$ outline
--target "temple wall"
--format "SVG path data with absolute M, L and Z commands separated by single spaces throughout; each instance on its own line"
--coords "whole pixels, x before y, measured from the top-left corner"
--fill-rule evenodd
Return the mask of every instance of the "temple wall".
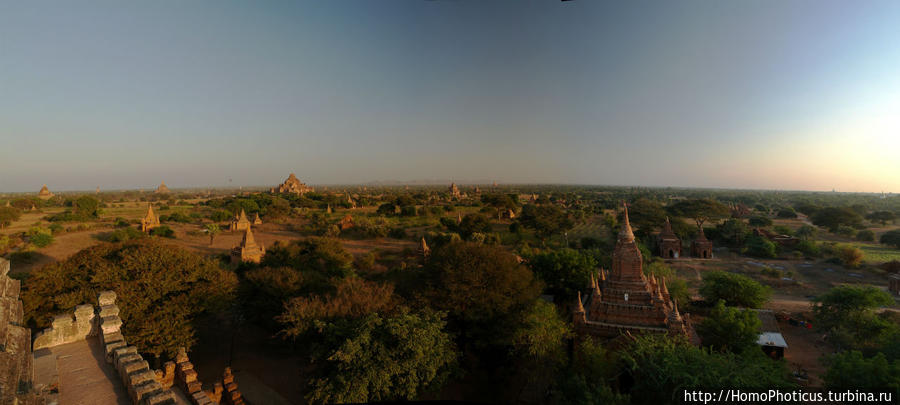
M 33 343 L 33 349 L 36 350 L 84 340 L 91 336 L 96 336 L 98 323 L 93 306 L 89 304 L 76 306 L 74 313 L 74 318 L 69 314 L 57 315 L 53 320 L 50 327 L 38 333 Z
M 175 361 L 166 363 L 163 371 L 157 371 L 157 379 L 163 386 L 168 388 L 176 386 L 183 391 L 194 405 L 224 404 L 229 405 L 244 405 L 245 403 L 232 374 L 230 367 L 226 367 L 221 381 L 213 384 L 212 390 L 202 390 L 202 382 L 198 379 L 198 375 L 189 359 L 185 349 L 181 347 Z
M 138 352 L 136 346 L 128 346 L 120 331 L 122 324 L 119 314 L 119 309 L 115 304 L 116 296 L 113 291 L 104 291 L 99 294 L 99 325 L 101 340 L 105 350 L 106 359 L 117 371 L 134 405 L 168 405 L 177 403 L 175 394 L 169 389 L 162 386 L 156 379 L 157 373 L 150 369 L 149 365 Z
M 10 262 L 0 257 L 0 404 L 12 404 L 39 403 L 32 390 L 33 376 L 33 358 L 31 350 L 31 335 L 30 330 L 21 326 L 23 319 L 23 310 L 22 303 L 19 299 L 20 282 L 9 277 Z

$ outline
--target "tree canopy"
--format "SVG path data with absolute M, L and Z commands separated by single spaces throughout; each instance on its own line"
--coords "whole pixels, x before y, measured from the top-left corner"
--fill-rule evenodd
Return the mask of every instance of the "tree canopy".
M 706 221 L 720 219 L 725 217 L 730 213 L 730 209 L 725 205 L 715 200 L 708 198 L 690 199 L 680 201 L 671 206 L 670 210 L 677 215 L 694 219 L 698 227 L 702 227 Z
M 326 324 L 321 335 L 325 342 L 312 356 L 318 365 L 313 372 L 310 391 L 306 399 L 312 403 L 361 403 L 377 401 L 405 400 L 417 399 L 423 392 L 439 388 L 456 365 L 457 355 L 450 337 L 444 330 L 445 322 L 441 314 L 429 311 L 416 314 L 404 309 L 389 317 L 374 312 L 357 321 L 348 321 Z
M 118 296 L 117 303 L 123 323 L 122 333 L 130 344 L 137 346 L 139 351 L 160 356 L 165 354 L 171 357 L 175 355 L 178 347 L 191 347 L 195 342 L 195 331 L 192 322 L 196 317 L 206 312 L 222 309 L 232 297 L 238 280 L 234 274 L 219 267 L 217 263 L 180 248 L 149 239 L 142 239 L 115 244 L 104 244 L 88 248 L 61 262 L 50 264 L 32 274 L 24 286 L 22 296 L 25 305 L 26 321 L 35 328 L 47 327 L 53 315 L 71 312 L 76 305 L 96 302 L 98 292 L 112 289 Z
M 548 238 L 573 228 L 574 224 L 563 209 L 555 205 L 539 205 L 529 204 L 524 206 L 518 220 L 524 227 L 534 230 L 537 235 L 543 239 Z
M 720 271 L 714 271 L 704 275 L 699 291 L 700 295 L 708 302 L 717 302 L 722 299 L 726 305 L 733 306 L 741 306 L 751 308 L 759 308 L 767 301 L 771 294 L 771 288 L 763 285 L 745 276 L 737 274 Z
M 433 250 L 424 270 L 426 290 L 423 294 L 432 307 L 449 313 L 450 319 L 463 334 L 479 335 L 484 342 L 509 337 L 511 328 L 508 322 L 513 320 L 535 300 L 541 291 L 541 286 L 528 268 L 518 263 L 514 256 L 501 248 L 467 242 L 452 242 Z
M 713 308 L 709 316 L 698 325 L 697 331 L 702 338 L 703 344 L 718 350 L 737 352 L 741 352 L 748 349 L 753 350 L 758 350 L 756 343 L 761 322 L 754 311 L 725 306 L 725 301 L 719 300 Z

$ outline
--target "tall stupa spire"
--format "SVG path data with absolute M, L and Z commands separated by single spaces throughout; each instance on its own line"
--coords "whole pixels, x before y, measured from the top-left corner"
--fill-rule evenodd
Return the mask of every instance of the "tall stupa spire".
M 619 235 L 619 239 L 622 240 L 629 241 L 629 242 L 634 240 L 634 235 L 632 229 L 630 225 L 627 204 L 623 201 L 624 214 L 624 218 Z

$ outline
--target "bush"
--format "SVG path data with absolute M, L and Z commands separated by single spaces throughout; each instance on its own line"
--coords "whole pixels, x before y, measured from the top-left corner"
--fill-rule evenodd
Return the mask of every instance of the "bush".
M 793 208 L 787 207 L 788 208 L 783 208 L 778 211 L 777 213 L 777 217 L 783 219 L 797 218 L 797 214 L 795 210 Z
M 773 222 L 770 218 L 763 216 L 753 216 L 748 220 L 748 224 L 753 227 L 764 227 L 771 226 Z
M 734 306 L 740 306 L 752 308 L 760 308 L 768 299 L 771 295 L 771 288 L 763 285 L 745 276 L 737 274 L 720 271 L 715 271 L 706 274 L 703 279 L 700 287 L 699 292 L 706 302 L 711 303 L 724 300 L 727 305 Z
M 175 237 L 174 231 L 166 225 L 162 225 L 152 229 L 151 228 L 150 235 L 155 236 L 161 237 L 170 238 L 174 239 Z
M 119 217 L 117 217 L 114 222 L 114 226 L 118 228 L 130 227 L 131 223 L 129 221 L 123 218 Z
M 807 240 L 800 240 L 795 247 L 796 250 L 802 252 L 804 256 L 809 257 L 818 257 L 820 254 L 820 249 L 818 245 L 814 242 Z
M 851 238 L 855 235 L 856 231 L 853 227 L 845 225 L 839 225 L 835 231 L 834 230 L 835 233 L 846 237 Z
M 861 241 L 870 242 L 874 242 L 875 238 L 875 233 L 871 230 L 865 229 L 867 230 L 862 230 L 858 232 L 857 232 L 856 236 L 857 240 Z
M 763 237 L 755 235 L 752 235 L 747 239 L 743 253 L 750 256 L 765 258 L 772 258 L 776 257 L 776 247 L 774 243 Z
M 881 235 L 880 240 L 879 238 L 880 243 L 892 246 L 896 248 L 900 249 L 900 230 L 891 230 Z
M 784 272 L 780 270 L 771 268 L 769 267 L 765 267 L 760 270 L 760 273 L 767 276 L 772 278 L 776 278 L 780 279 L 784 276 Z
M 840 245 L 835 248 L 835 254 L 844 266 L 854 268 L 859 267 L 863 260 L 864 254 L 859 248 L 847 245 Z
M 108 236 L 107 241 L 112 242 L 124 242 L 130 240 L 143 238 L 147 235 L 135 228 L 131 227 L 126 228 L 121 228 L 114 231 Z

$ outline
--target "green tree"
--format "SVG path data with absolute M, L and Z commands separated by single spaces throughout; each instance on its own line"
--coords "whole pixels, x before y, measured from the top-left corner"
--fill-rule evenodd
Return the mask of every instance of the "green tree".
M 879 240 L 880 243 L 892 246 L 896 248 L 900 249 L 900 230 L 892 230 L 882 234 Z
M 843 207 L 828 207 L 820 210 L 813 214 L 810 218 L 815 225 L 827 228 L 832 232 L 836 232 L 839 226 L 843 225 L 852 227 L 861 225 L 862 221 L 862 217 L 851 208 Z
M 889 222 L 893 222 L 896 218 L 896 213 L 889 211 L 878 211 L 870 213 L 865 218 L 870 220 L 870 221 L 882 223 L 880 224 L 885 225 Z
M 353 265 L 353 256 L 344 249 L 339 240 L 331 238 L 311 237 L 304 240 L 294 241 L 288 243 L 276 242 L 274 246 L 267 250 L 261 264 L 267 267 L 289 267 L 302 272 L 310 288 L 308 292 L 324 292 L 333 290 L 331 278 L 343 278 L 354 274 Z
M 737 352 L 741 352 L 748 349 L 758 350 L 756 343 L 761 323 L 756 312 L 725 306 L 724 300 L 719 300 L 713 308 L 709 316 L 698 325 L 697 331 L 702 338 L 704 344 L 718 350 Z
M 316 363 L 307 400 L 312 403 L 355 403 L 398 400 L 415 400 L 424 392 L 440 388 L 449 373 L 456 366 L 457 356 L 450 337 L 444 330 L 445 322 L 441 314 L 432 312 L 416 314 L 403 310 L 392 316 L 385 316 L 375 313 L 356 321 L 348 321 L 325 325 L 322 337 L 326 342 L 312 355 Z
M 756 235 L 751 235 L 747 239 L 743 253 L 750 256 L 764 258 L 772 258 L 776 257 L 776 245 L 764 237 Z
M 13 222 L 19 220 L 21 216 L 21 210 L 15 207 L 0 207 L 0 229 L 9 226 Z
M 732 218 L 724 221 L 716 227 L 721 240 L 726 244 L 733 247 L 742 246 L 744 242 L 750 233 L 750 231 L 746 224 L 741 219 Z
M 490 232 L 491 228 L 489 219 L 484 215 L 477 213 L 473 213 L 471 214 L 467 214 L 457 226 L 458 232 L 462 238 L 469 240 L 474 233 L 485 233 Z
M 629 222 L 636 230 L 637 236 L 646 236 L 652 231 L 662 226 L 666 218 L 666 212 L 660 203 L 646 198 L 639 198 L 628 205 Z M 624 211 L 619 215 L 619 220 L 621 221 Z
M 861 241 L 868 242 L 874 242 L 875 240 L 875 235 L 874 231 L 866 229 L 867 230 L 860 230 L 856 235 L 856 239 Z
M 774 223 L 770 218 L 763 216 L 753 216 L 748 219 L 748 224 L 753 227 L 766 227 L 770 226 Z
M 739 306 L 751 308 L 760 308 L 769 298 L 771 294 L 771 288 L 763 285 L 745 276 L 737 274 L 720 271 L 714 271 L 706 274 L 703 278 L 699 291 L 700 295 L 708 302 L 717 302 L 724 299 L 726 305 L 733 306 Z
M 577 341 L 570 367 L 559 374 L 555 385 L 551 388 L 549 402 L 553 404 L 612 405 L 625 405 L 630 403 L 628 396 L 616 393 L 611 387 L 615 383 L 618 372 L 616 359 L 594 339 L 588 337 Z
M 828 357 L 825 362 L 828 368 L 823 378 L 826 387 L 831 390 L 890 390 L 896 395 L 900 395 L 900 361 L 894 361 L 893 364 L 889 363 L 884 354 L 880 353 L 870 358 L 865 358 L 861 352 L 853 350 L 834 354 Z
M 73 204 L 74 212 L 78 217 L 95 219 L 99 217 L 100 211 L 100 201 L 90 196 L 80 196 Z
M 121 243 L 100 245 L 88 248 L 61 262 L 50 264 L 35 272 L 23 286 L 22 298 L 25 305 L 26 322 L 34 329 L 47 327 L 53 315 L 70 312 L 77 304 L 96 303 L 97 293 L 106 290 L 114 290 L 118 297 L 117 303 L 123 323 L 122 332 L 128 342 L 136 346 L 140 352 L 173 358 L 179 346 L 190 348 L 196 342 L 193 321 L 203 314 L 222 310 L 231 299 L 237 283 L 236 275 L 220 268 L 217 262 L 203 258 L 179 247 L 162 243 L 152 239 L 144 239 Z
M 591 275 L 598 264 L 591 255 L 573 249 L 565 248 L 563 249 L 539 253 L 530 257 L 528 263 L 532 270 L 546 285 L 546 292 L 562 299 L 574 297 L 576 291 L 583 289 L 588 284 Z
M 808 225 L 801 225 L 794 234 L 800 239 L 807 240 L 814 238 L 817 232 L 815 227 Z
M 357 277 L 350 277 L 339 281 L 335 294 L 321 295 L 314 295 L 307 297 L 295 297 L 284 303 L 284 313 L 278 317 L 278 321 L 285 325 L 283 333 L 291 337 L 299 337 L 318 324 L 320 326 L 337 318 L 358 318 L 376 312 L 383 313 L 393 308 L 396 303 L 396 298 L 393 293 L 393 285 L 366 281 Z
M 214 239 L 217 234 L 221 233 L 221 228 L 218 224 L 212 223 L 214 224 L 206 224 L 204 227 L 208 234 L 209 234 L 210 239 L 209 243 L 211 247 L 214 243 Z
M 695 221 L 698 227 L 702 227 L 705 222 L 709 220 L 715 220 L 723 218 L 730 214 L 730 209 L 725 205 L 713 199 L 703 198 L 705 199 L 695 199 L 683 200 L 671 206 L 670 210 L 675 214 L 681 216 L 691 218 Z
M 788 219 L 797 218 L 798 215 L 794 209 L 790 207 L 784 207 L 786 208 L 779 209 L 776 215 L 779 218 L 784 219 Z
M 621 357 L 626 369 L 632 376 L 635 383 L 631 390 L 632 403 L 651 404 L 676 403 L 682 401 L 684 389 L 691 387 L 702 387 L 706 390 L 716 390 L 722 388 L 753 390 L 787 389 L 794 387 L 784 361 L 772 361 L 760 350 L 747 350 L 739 354 L 728 352 L 714 352 L 691 345 L 684 339 L 675 339 L 666 336 L 646 335 L 636 339 L 629 349 L 621 352 Z
M 572 228 L 575 225 L 562 208 L 555 205 L 537 205 L 529 204 L 524 206 L 518 220 L 524 226 L 533 230 L 543 240 L 551 237 L 556 234 L 559 234 Z
M 521 313 L 528 308 L 541 292 L 541 286 L 528 268 L 518 263 L 515 257 L 502 248 L 465 242 L 452 242 L 433 250 L 424 270 L 425 286 L 424 298 L 435 308 L 449 313 L 451 325 L 464 336 L 475 336 L 475 343 L 488 344 L 495 342 L 508 343 L 512 328 Z
M 899 329 L 897 324 L 878 317 L 875 310 L 879 307 L 893 304 L 893 298 L 887 293 L 873 286 L 842 285 L 831 289 L 825 294 L 821 295 L 814 300 L 813 309 L 817 328 L 830 334 L 830 339 L 834 345 L 840 348 L 851 348 L 861 350 L 871 350 L 876 349 L 880 346 L 883 336 L 891 335 L 894 330 Z

